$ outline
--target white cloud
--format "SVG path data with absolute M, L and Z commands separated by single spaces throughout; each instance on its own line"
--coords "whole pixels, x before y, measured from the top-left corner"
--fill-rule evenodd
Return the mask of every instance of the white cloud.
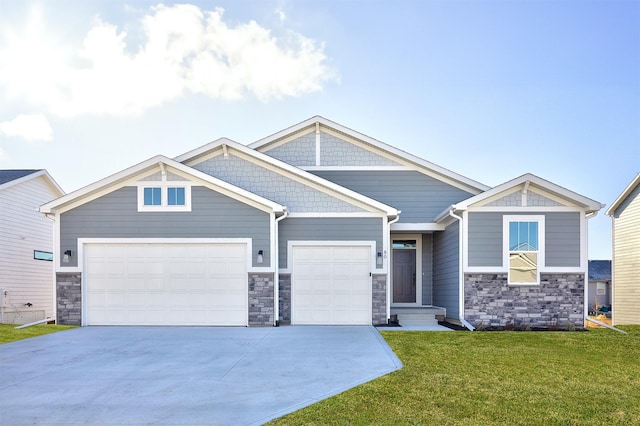
M 7 85 L 9 93 L 46 106 L 54 114 L 66 117 L 89 113 L 122 115 L 139 113 L 149 108 L 190 93 L 201 94 L 218 99 L 233 100 L 252 95 L 263 101 L 290 96 L 294 97 L 321 90 L 326 82 L 337 77 L 328 66 L 323 44 L 294 32 L 279 37 L 254 21 L 231 26 L 223 20 L 223 8 L 205 12 L 195 5 L 171 6 L 158 5 L 142 18 L 141 24 L 145 35 L 142 45 L 133 53 L 127 47 L 127 34 L 111 23 L 96 19 L 79 49 L 74 52 L 60 49 L 60 43 L 48 37 L 42 13 L 34 13 L 23 34 L 9 31 L 6 46 L 0 45 L 0 84 Z
M 8 136 L 17 137 L 30 141 L 48 141 L 52 139 L 53 135 L 53 131 L 46 117 L 41 114 L 36 114 L 32 115 L 20 115 L 10 121 L 0 122 L 0 132 Z

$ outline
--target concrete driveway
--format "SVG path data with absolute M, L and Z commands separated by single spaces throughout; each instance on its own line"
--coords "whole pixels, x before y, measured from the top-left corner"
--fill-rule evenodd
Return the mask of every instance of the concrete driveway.
M 85 327 L 0 345 L 0 424 L 4 426 L 32 424 L 55 425 L 88 424 L 163 424 L 167 425 L 260 424 L 401 368 L 401 363 L 374 327 L 289 326 L 272 328 L 172 327 Z

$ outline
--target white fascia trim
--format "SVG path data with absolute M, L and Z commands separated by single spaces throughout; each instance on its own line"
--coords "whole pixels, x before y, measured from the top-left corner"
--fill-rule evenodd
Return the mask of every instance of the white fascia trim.
M 587 211 L 598 211 L 603 207 L 601 203 L 588 198 L 532 174 L 528 173 L 490 189 L 480 194 L 462 201 L 455 205 L 460 209 L 466 209 L 475 204 L 482 202 L 495 195 L 503 193 L 512 189 L 516 189 L 527 182 L 533 185 L 532 190 L 536 191 L 536 187 L 543 191 L 549 195 L 554 195 L 561 198 L 555 200 L 563 199 L 563 203 L 570 201 L 580 206 Z
M 320 116 L 314 116 L 302 122 L 248 145 L 249 148 L 259 150 L 282 138 L 292 133 L 297 132 L 316 123 L 320 123 L 329 134 L 332 130 L 348 136 L 387 153 L 385 157 L 392 153 L 394 161 L 401 159 L 407 162 L 420 166 L 423 172 L 430 171 L 436 175 L 440 180 L 447 178 L 455 182 L 458 188 L 461 184 L 469 188 L 465 188 L 473 193 L 479 193 L 490 188 L 488 186 L 472 180 L 442 167 L 406 152 L 361 133 Z
M 291 165 L 232 141 L 228 141 L 227 145 L 233 152 L 238 157 L 263 167 L 315 189 L 349 203 L 370 211 L 375 210 L 384 212 L 389 216 L 394 217 L 398 215 L 397 209 L 379 202 L 375 200 L 341 186 Z M 189 158 L 186 162 L 187 166 L 192 166 L 213 157 L 221 154 L 215 151 L 219 146 L 211 148 L 209 152 L 198 158 Z
M 223 137 L 215 140 L 209 143 L 187 152 L 176 157 L 175 156 L 173 160 L 180 163 L 184 163 L 186 161 L 200 156 L 218 148 L 224 145 L 236 144 L 237 142 L 227 138 Z
M 441 231 L 445 230 L 445 225 L 441 223 L 398 223 L 391 224 L 390 232 L 405 232 L 414 231 L 412 232 L 424 231 L 428 232 L 435 231 Z
M 631 182 L 622 192 L 611 205 L 606 211 L 605 215 L 612 216 L 615 212 L 615 211 L 629 195 L 640 183 L 640 172 Z
M 416 170 L 416 167 L 404 166 L 300 166 L 299 168 L 306 171 L 373 171 L 401 171 Z
M 533 212 L 537 213 L 552 212 L 584 212 L 584 209 L 579 207 L 561 206 L 523 206 L 525 207 L 517 206 L 490 206 L 486 207 L 471 207 L 464 211 L 475 212 L 498 212 L 519 214 L 522 212 Z
M 292 273 L 293 259 L 293 248 L 301 246 L 313 247 L 316 246 L 339 246 L 343 247 L 354 246 L 363 246 L 370 247 L 370 273 L 383 273 L 376 269 L 376 241 L 361 241 L 357 240 L 351 241 L 327 241 L 305 240 L 289 240 L 287 244 L 287 269 L 279 269 L 284 273 Z
M 372 217 L 377 218 L 379 217 L 384 218 L 388 217 L 382 213 L 360 212 L 301 212 L 299 213 L 289 213 L 288 216 L 290 218 L 370 218 Z

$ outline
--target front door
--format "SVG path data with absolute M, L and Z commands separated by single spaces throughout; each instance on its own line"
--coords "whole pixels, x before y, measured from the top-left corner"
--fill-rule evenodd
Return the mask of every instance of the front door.
M 416 235 L 411 235 L 401 236 L 399 235 L 392 239 L 392 304 L 397 305 L 415 305 L 420 304 L 421 284 L 420 275 L 416 272 L 420 269 L 419 260 L 419 248 L 421 241 L 420 236 Z

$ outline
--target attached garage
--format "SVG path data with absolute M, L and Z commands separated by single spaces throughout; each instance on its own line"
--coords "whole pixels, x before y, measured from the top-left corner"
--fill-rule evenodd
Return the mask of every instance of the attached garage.
M 126 243 L 100 243 L 84 244 L 84 311 L 85 325 L 203 325 L 248 326 L 247 259 L 247 243 Z
M 294 245 L 292 255 L 293 266 L 292 277 L 292 324 L 305 325 L 370 325 L 372 321 L 371 256 L 371 246 Z

